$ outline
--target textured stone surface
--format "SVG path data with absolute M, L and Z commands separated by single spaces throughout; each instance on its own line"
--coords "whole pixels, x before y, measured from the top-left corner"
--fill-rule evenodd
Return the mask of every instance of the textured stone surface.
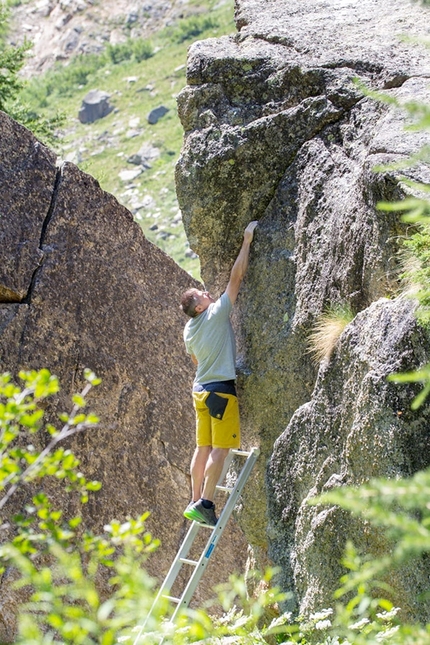
M 41 145 L 34 139 L 25 136 L 24 129 L 12 120 L 2 119 L 2 138 L 11 142 L 9 149 L 2 149 L 0 169 L 0 184 L 9 188 L 2 195 L 2 202 L 0 220 L 0 302 L 18 302 L 24 299 L 30 286 L 33 275 L 40 263 L 42 256 L 39 246 L 43 225 L 50 208 L 56 176 L 55 155 Z M 29 184 L 28 177 L 29 170 L 32 180 Z
M 92 123 L 108 115 L 114 108 L 109 103 L 110 95 L 106 92 L 94 89 L 88 92 L 84 98 L 78 114 L 79 121 L 84 124 Z
M 422 134 L 403 132 L 404 114 L 363 94 L 354 79 L 391 97 L 419 99 L 428 96 L 429 53 L 422 44 L 401 42 L 397 34 L 423 35 L 429 22 L 429 10 L 408 0 L 315 1 L 236 0 L 237 35 L 195 43 L 189 50 L 186 85 L 177 102 L 186 137 L 176 173 L 178 196 L 191 248 L 200 255 L 205 285 L 217 294 L 224 288 L 246 224 L 253 218 L 260 221 L 252 248 L 250 268 L 239 297 L 235 320 L 239 343 L 239 380 L 243 418 L 244 448 L 259 444 L 262 454 L 238 508 L 238 518 L 251 545 L 250 566 L 263 568 L 270 560 L 281 567 L 280 583 L 293 594 L 292 606 L 304 612 L 329 604 L 341 570 L 339 563 L 345 536 L 377 553 L 387 548 L 383 538 L 334 509 L 314 509 L 304 503 L 310 495 L 342 483 L 359 483 L 374 475 L 405 476 L 428 464 L 428 411 L 410 412 L 411 389 L 387 384 L 387 373 L 415 367 L 428 359 L 428 344 L 415 325 L 410 301 L 380 299 L 398 293 L 398 251 L 405 228 L 396 215 L 377 210 L 378 200 L 402 197 L 406 190 L 395 170 L 374 174 L 374 165 L 403 159 L 426 141 Z M 66 385 L 61 404 L 67 405 L 85 364 L 102 373 L 103 386 L 95 396 L 95 411 L 105 420 L 98 433 L 74 440 L 87 472 L 104 480 L 105 487 L 87 509 L 93 523 L 101 525 L 114 506 L 118 513 L 153 510 L 151 529 L 164 540 L 156 572 L 167 567 L 184 531 L 179 509 L 173 532 L 163 521 L 170 489 L 186 503 L 187 469 L 192 443 L 183 439 L 192 422 L 188 396 L 193 371 L 183 355 L 177 297 L 186 282 L 184 275 L 142 237 L 127 212 L 70 164 L 56 174 L 47 156 L 46 209 L 31 234 L 34 257 L 20 292 L 0 307 L 2 364 L 37 367 L 51 363 Z M 325 306 L 347 301 L 358 315 L 345 331 L 330 362 L 317 369 L 307 353 L 307 334 Z M 428 619 L 425 607 L 415 604 L 415 594 L 429 579 L 428 563 L 420 562 L 392 577 L 398 602 L 410 617 Z M 245 552 L 239 532 L 232 532 L 218 554 L 219 573 L 241 566 Z M 429 180 L 428 168 L 418 166 L 407 172 L 413 178 Z M 172 383 L 181 396 L 171 398 Z
M 84 524 L 99 532 L 108 521 L 152 512 L 147 527 L 163 544 L 148 562 L 148 571 L 161 580 L 165 575 L 190 524 L 181 516 L 190 496 L 188 468 L 194 447 L 194 416 L 190 392 L 194 369 L 183 348 L 182 331 L 186 318 L 179 309 L 180 294 L 195 282 L 166 255 L 146 239 L 130 213 L 100 187 L 94 179 L 67 162 L 57 169 L 51 152 L 39 144 L 29 132 L 13 124 L 4 114 L 0 114 L 1 147 L 0 190 L 3 204 L 13 204 L 13 209 L 3 211 L 0 223 L 5 234 L 2 246 L 2 285 L 20 284 L 20 302 L 0 303 L 0 370 L 17 374 L 18 370 L 48 368 L 61 379 L 62 391 L 47 407 L 48 418 L 57 423 L 56 414 L 71 409 L 71 395 L 83 387 L 83 370 L 87 366 L 102 378 L 102 384 L 91 392 L 88 405 L 100 417 L 100 427 L 72 438 L 71 443 L 87 478 L 101 481 L 103 486 L 84 507 Z M 212 585 L 227 580 L 230 573 L 243 571 L 247 551 L 242 532 L 233 521 L 196 594 L 195 603 L 212 596 Z M 0 621 L 11 639 L 14 603 L 9 601 L 10 591 L 6 577 L 0 587 Z M 58 489 L 55 503 L 70 515 L 76 511 L 65 493 Z M 32 249 L 34 260 L 30 264 L 27 249 Z M 18 243 L 10 231 L 20 232 Z M 30 204 L 23 196 L 33 196 Z
M 288 49 L 288 55 L 300 64 L 340 68 L 354 68 L 359 72 L 368 72 L 392 85 L 395 78 L 399 82 L 406 77 L 428 71 L 428 58 L 424 46 L 411 48 L 409 43 L 402 42 L 402 36 L 427 36 L 427 23 L 426 10 L 421 4 L 404 0 L 389 0 L 383 3 L 373 0 L 352 1 L 347 0 L 320 2 L 306 0 L 296 3 L 289 1 L 281 3 L 276 0 L 235 0 L 235 18 L 242 39 L 250 36 L 270 42 L 283 44 Z
M 284 433 L 276 441 L 270 463 L 268 481 L 270 553 L 275 561 L 283 563 L 284 586 L 296 588 L 302 612 L 331 605 L 333 592 L 343 571 L 340 563 L 346 539 L 352 539 L 357 547 L 379 555 L 385 544 L 380 532 L 351 520 L 349 515 L 334 508 L 306 506 L 306 500 L 335 486 L 359 484 L 374 476 L 395 477 L 408 476 L 428 466 L 429 408 L 415 412 L 410 411 L 412 388 L 389 383 L 386 378 L 391 372 L 405 371 L 422 364 L 429 354 L 429 341 L 417 327 L 410 299 L 381 299 L 359 314 L 345 329 L 330 362 L 322 362 L 311 400 L 297 410 Z M 414 601 L 416 591 L 424 592 L 426 579 L 415 561 L 411 567 L 395 574 L 391 581 L 398 594 L 394 599 L 401 607 L 417 616 L 428 617 L 425 605 Z
M 334 534 L 361 539 L 362 530 L 351 519 L 330 509 L 316 517 L 302 502 L 313 492 L 346 471 L 350 482 L 359 482 L 371 476 L 407 474 L 427 464 L 425 456 L 418 464 L 414 442 L 401 440 L 419 426 L 423 442 L 426 417 L 419 421 L 407 414 L 398 420 L 396 396 L 386 383 L 385 375 L 401 366 L 409 369 L 427 357 L 406 302 L 380 303 L 380 298 L 399 294 L 399 247 L 406 230 L 398 215 L 377 210 L 378 201 L 402 198 L 406 191 L 395 168 L 376 174 L 374 166 L 402 160 L 429 140 L 427 135 L 404 131 L 405 116 L 399 109 L 365 95 L 362 86 L 402 100 L 427 100 L 430 54 L 421 43 L 401 41 L 400 34 L 424 35 L 430 17 L 428 9 L 406 0 L 325 1 L 235 0 L 237 35 L 195 43 L 189 49 L 186 86 L 178 98 L 178 108 L 186 136 L 176 172 L 178 198 L 191 248 L 199 254 L 206 287 L 218 293 L 224 288 L 246 224 L 253 219 L 259 220 L 251 255 L 250 267 L 239 297 L 236 321 L 239 332 L 241 401 L 244 418 L 244 442 L 261 446 L 262 455 L 251 485 L 245 489 L 240 521 L 252 546 L 255 565 L 267 563 L 267 553 L 282 570 L 283 587 L 294 594 L 293 605 L 304 611 L 326 604 L 336 586 L 342 545 L 329 539 Z M 353 328 L 370 355 L 358 362 L 352 340 L 333 365 L 318 373 L 307 352 L 307 336 L 318 316 L 330 305 L 347 302 L 358 316 Z M 412 599 L 414 584 L 419 589 L 429 572 L 417 566 L 417 576 L 395 581 L 403 607 L 416 618 L 421 612 Z M 362 442 L 350 416 L 354 410 L 378 440 Z M 429 169 L 419 165 L 404 172 L 411 177 L 428 181 Z M 406 390 L 400 397 L 405 411 L 412 393 Z M 325 403 L 318 406 L 324 374 Z M 351 399 L 360 407 L 348 409 Z M 348 460 L 354 453 L 354 469 Z M 338 434 L 343 412 L 342 433 Z

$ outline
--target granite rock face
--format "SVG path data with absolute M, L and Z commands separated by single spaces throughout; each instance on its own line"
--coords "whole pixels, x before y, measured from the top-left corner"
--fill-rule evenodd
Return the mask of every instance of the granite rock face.
M 0 168 L 0 181 L 3 186 L 14 186 L 13 190 L 5 191 L 2 195 L 2 214 L 1 223 L 2 243 L 0 247 L 0 297 L 2 302 L 20 302 L 26 297 L 31 285 L 34 274 L 41 262 L 40 238 L 44 222 L 50 207 L 56 176 L 55 155 L 30 137 L 20 138 L 20 128 L 12 120 L 2 119 L 2 138 L 13 142 L 13 146 L 2 154 L 2 162 Z M 28 172 L 30 168 L 32 181 L 28 182 Z
M 387 546 L 380 531 L 351 518 L 348 514 L 336 508 L 308 506 L 306 500 L 336 486 L 360 484 L 374 477 L 406 477 L 428 466 L 429 420 L 429 407 L 413 413 L 410 406 L 413 395 L 410 387 L 396 385 L 387 381 L 388 374 L 410 370 L 428 360 L 430 344 L 424 333 L 417 328 L 411 301 L 402 297 L 394 300 L 380 299 L 359 314 L 346 328 L 330 361 L 322 363 L 311 399 L 295 412 L 286 430 L 276 441 L 268 470 L 268 489 L 270 554 L 275 562 L 282 563 L 283 587 L 296 589 L 296 597 L 290 605 L 306 613 L 322 607 L 332 606 L 332 595 L 343 572 L 340 562 L 348 538 L 363 552 L 380 555 Z M 425 591 L 428 568 L 417 560 L 393 574 L 389 581 L 395 590 L 393 600 L 410 616 L 429 619 L 425 603 L 418 602 L 417 594 Z
M 124 520 L 151 511 L 147 527 L 162 545 L 148 564 L 148 571 L 161 581 L 169 568 L 190 524 L 181 516 L 190 496 L 189 465 L 194 446 L 194 415 L 190 393 L 194 369 L 183 348 L 182 331 L 186 319 L 179 309 L 180 294 L 195 282 L 159 249 L 147 241 L 131 214 L 110 195 L 101 190 L 96 181 L 69 162 L 57 167 L 55 155 L 36 140 L 29 132 L 0 112 L 0 192 L 2 199 L 0 234 L 0 370 L 16 375 L 20 369 L 38 369 L 46 367 L 59 377 L 62 388 L 59 396 L 52 400 L 46 412 L 50 421 L 59 425 L 57 414 L 71 408 L 71 395 L 82 390 L 84 368 L 91 368 L 103 381 L 88 397 L 89 408 L 101 419 L 99 427 L 71 438 L 71 447 L 81 461 L 86 478 L 100 480 L 103 485 L 83 509 L 85 525 L 98 532 L 112 519 Z M 215 581 L 224 582 L 232 571 L 241 572 L 245 563 L 246 545 L 241 530 L 232 521 L 225 544 L 221 545 L 196 595 L 197 605 L 210 595 Z M 3 577 L 0 586 L 0 632 L 2 643 L 13 640 L 15 602 L 11 602 L 10 576 Z M 58 491 L 56 506 L 71 515 L 76 511 L 66 493 Z
M 404 159 L 429 140 L 422 133 L 404 131 L 405 117 L 401 110 L 368 96 L 362 86 L 391 98 L 428 100 L 429 52 L 422 44 L 402 41 L 400 35 L 423 36 L 430 17 L 428 9 L 408 0 L 338 2 L 235 0 L 237 35 L 194 43 L 189 50 L 186 86 L 178 98 L 178 110 L 186 134 L 176 173 L 178 198 L 191 248 L 199 254 L 206 287 L 218 294 L 225 286 L 247 222 L 259 219 L 249 269 L 239 297 L 235 319 L 239 340 L 239 378 L 245 443 L 261 447 L 262 455 L 251 486 L 246 486 L 239 520 L 253 549 L 255 565 L 262 566 L 269 560 L 282 567 L 282 588 L 293 592 L 292 606 L 304 612 L 326 605 L 338 583 L 342 545 L 332 543 L 329 535 L 350 536 L 363 544 L 357 523 L 331 509 L 318 516 L 304 504 L 308 496 L 336 483 L 359 483 L 372 476 L 406 476 L 430 463 L 430 458 L 420 448 L 429 439 L 424 411 L 416 418 L 405 412 L 413 394 L 407 388 L 401 393 L 385 382 L 388 372 L 413 368 L 428 359 L 428 347 L 416 327 L 410 301 L 380 299 L 399 295 L 399 250 L 406 228 L 397 214 L 377 210 L 378 201 L 400 199 L 407 191 L 396 169 L 374 172 L 374 167 Z M 318 370 L 307 353 L 307 337 L 318 316 L 329 306 L 348 303 L 356 315 L 331 362 Z M 414 590 L 429 576 L 428 565 L 397 585 L 401 604 L 411 616 L 422 618 L 427 612 L 413 603 Z M 420 164 L 403 172 L 413 178 L 429 181 L 429 169 Z M 411 439 L 417 428 L 417 447 Z

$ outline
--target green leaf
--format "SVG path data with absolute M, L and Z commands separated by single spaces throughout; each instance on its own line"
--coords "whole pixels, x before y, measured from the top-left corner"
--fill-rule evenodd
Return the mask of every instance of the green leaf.
M 84 377 L 91 385 L 96 386 L 100 384 L 101 383 L 101 379 L 95 375 L 93 371 L 87 368 L 84 371 Z
M 416 410 L 421 407 L 427 398 L 430 393 L 430 381 L 428 381 L 426 385 L 422 391 L 416 396 L 412 402 L 411 407 L 412 410 Z
M 86 406 L 86 402 L 84 398 L 79 394 L 75 394 L 72 398 L 74 404 L 78 407 L 83 408 Z
M 88 482 L 87 481 L 85 485 L 87 489 L 88 490 L 93 491 L 97 491 L 101 489 L 102 485 L 101 482 L 97 481 L 93 480 L 95 481 Z

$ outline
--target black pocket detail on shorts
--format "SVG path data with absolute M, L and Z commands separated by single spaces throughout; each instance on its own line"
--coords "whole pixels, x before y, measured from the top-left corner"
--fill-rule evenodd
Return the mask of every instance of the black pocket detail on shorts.
M 209 410 L 210 416 L 222 420 L 225 411 L 228 404 L 228 399 L 220 396 L 214 392 L 210 392 L 205 402 Z

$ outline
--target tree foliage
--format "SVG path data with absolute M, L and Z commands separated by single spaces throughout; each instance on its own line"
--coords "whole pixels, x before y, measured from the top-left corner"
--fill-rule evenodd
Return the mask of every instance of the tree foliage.
M 7 45 L 4 38 L 0 40 L 0 109 L 29 129 L 46 143 L 51 144 L 55 141 L 55 129 L 63 123 L 64 117 L 58 113 L 50 118 L 41 117 L 29 108 L 26 104 L 21 101 L 21 94 L 25 86 L 25 82 L 19 75 L 25 62 L 28 53 L 32 45 L 26 40 L 22 46 L 13 46 Z M 0 4 L 0 23 L 4 32 L 8 21 L 9 14 L 7 8 L 4 4 Z
M 84 503 L 101 487 L 98 482 L 88 481 L 80 471 L 79 461 L 71 451 L 60 445 L 62 440 L 82 431 L 96 431 L 98 418 L 85 412 L 87 394 L 100 380 L 89 370 L 85 375 L 87 382 L 81 393 L 72 396 L 72 413 L 60 415 L 61 430 L 44 420 L 47 398 L 58 395 L 59 380 L 46 369 L 38 372 L 20 372 L 21 386 L 16 385 L 9 374 L 0 375 L 0 508 L 5 509 L 19 487 L 33 491 L 30 499 L 12 520 L 13 534 L 5 521 L 1 527 L 10 533 L 0 546 L 0 563 L 4 570 L 14 568 L 19 574 L 15 585 L 25 597 L 19 608 L 18 632 L 14 641 L 18 645 L 112 645 L 116 643 L 182 645 L 197 641 L 221 645 L 263 645 L 268 642 L 307 645 L 366 645 L 386 642 L 395 645 L 415 645 L 430 642 L 430 626 L 405 624 L 400 621 L 398 608 L 388 599 L 390 590 L 383 578 L 387 568 L 398 566 L 410 559 L 430 552 L 430 471 L 419 473 L 409 480 L 374 480 L 359 488 L 339 487 L 314 500 L 313 504 L 337 504 L 385 531 L 394 544 L 393 552 L 377 559 L 360 556 L 351 544 L 347 545 L 343 564 L 348 572 L 341 580 L 331 606 L 306 617 L 276 612 L 287 596 L 272 586 L 273 569 L 255 575 L 258 594 L 250 599 L 245 580 L 234 577 L 217 589 L 217 603 L 224 612 L 211 617 L 211 609 L 184 610 L 173 625 L 169 620 L 168 600 L 162 600 L 145 627 L 141 626 L 152 605 L 154 582 L 145 569 L 146 560 L 159 546 L 145 528 L 147 513 L 122 523 L 115 519 L 105 526 L 103 535 L 96 535 L 82 525 L 81 513 L 67 519 L 50 496 L 48 482 L 52 479 L 63 481 L 64 490 Z M 100 590 L 100 580 L 105 580 L 104 592 Z M 46 446 L 38 450 L 36 443 Z
M 79 461 L 70 449 L 60 445 L 63 440 L 97 425 L 98 420 L 94 415 L 85 413 L 86 395 L 99 381 L 91 371 L 86 371 L 87 383 L 81 393 L 74 396 L 72 413 L 61 415 L 62 429 L 44 422 L 44 401 L 59 391 L 58 379 L 47 370 L 36 372 L 21 372 L 19 376 L 24 386 L 14 384 L 9 373 L 0 377 L 0 506 L 3 510 L 20 487 L 34 491 L 31 500 L 11 519 L 14 536 L 0 546 L 0 563 L 3 571 L 13 566 L 20 573 L 15 586 L 29 591 L 27 600 L 19 609 L 19 632 L 16 643 L 115 643 L 124 630 L 132 628 L 147 609 L 152 581 L 141 565 L 158 544 L 145 529 L 146 513 L 136 519 L 129 518 L 124 524 L 114 520 L 106 526 L 104 534 L 99 536 L 82 526 L 81 514 L 67 519 L 49 495 L 49 479 L 63 480 L 65 492 L 78 497 L 81 504 L 87 503 L 90 492 L 100 490 L 100 483 L 87 480 L 79 468 Z M 102 598 L 98 582 L 103 577 L 108 579 L 107 585 L 111 592 L 106 600 Z M 36 443 L 46 444 L 44 448 L 38 450 Z M 2 525 L 3 531 L 10 528 L 7 522 Z M 37 438 L 42 434 L 46 437 L 42 442 Z
M 400 277 L 404 283 L 406 293 L 416 299 L 418 306 L 416 313 L 418 321 L 430 334 L 430 270 L 429 266 L 430 254 L 430 184 L 424 181 L 414 181 L 400 174 L 399 181 L 403 186 L 406 195 L 404 199 L 394 202 L 379 202 L 378 209 L 386 211 L 399 213 L 403 221 L 410 224 L 410 234 L 404 239 L 402 257 L 403 271 Z M 388 98 L 377 94 L 378 99 L 386 100 L 404 111 L 410 117 L 411 123 L 407 129 L 412 130 L 430 131 L 430 106 L 425 103 L 413 101 L 401 103 L 393 97 Z M 412 403 L 412 408 L 417 409 L 422 405 L 430 393 L 430 363 L 416 371 L 400 374 L 394 374 L 389 377 L 391 381 L 399 383 L 412 382 L 419 382 L 423 383 L 423 388 Z M 419 151 L 406 160 L 394 166 L 399 172 L 406 167 L 421 166 L 430 167 L 430 145 L 424 145 Z

